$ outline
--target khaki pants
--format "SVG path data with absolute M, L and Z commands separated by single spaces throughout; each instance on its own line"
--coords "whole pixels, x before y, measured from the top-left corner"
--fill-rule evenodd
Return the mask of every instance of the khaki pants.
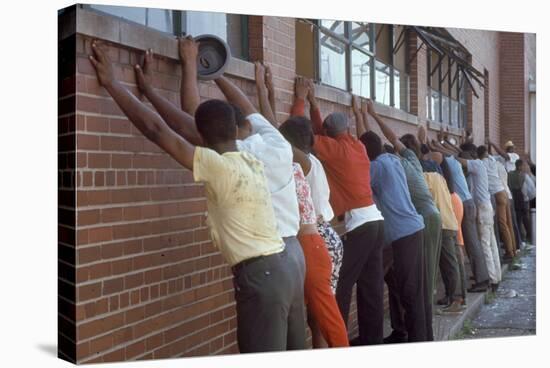
M 501 268 L 498 248 L 494 231 L 493 210 L 491 203 L 487 202 L 488 203 L 477 204 L 477 222 L 478 230 L 481 246 L 489 275 L 490 282 L 493 284 L 498 284 L 501 280 Z
M 504 244 L 506 251 L 506 255 L 511 257 L 514 256 L 517 248 L 515 242 L 513 230 L 513 226 L 512 217 L 509 200 L 505 191 L 500 191 L 502 192 L 495 193 L 496 208 L 496 212 L 500 237 Z

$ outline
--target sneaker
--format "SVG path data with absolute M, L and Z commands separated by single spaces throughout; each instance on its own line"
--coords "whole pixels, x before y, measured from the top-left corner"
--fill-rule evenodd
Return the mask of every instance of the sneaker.
M 436 304 L 439 305 L 447 306 L 450 305 L 451 301 L 449 297 L 447 296 L 444 297 L 436 301 Z
M 461 314 L 463 311 L 463 309 L 460 302 L 454 301 L 448 306 L 443 308 L 439 308 L 436 312 L 436 314 L 441 315 L 457 314 Z
M 473 293 L 482 292 L 486 292 L 488 287 L 489 287 L 489 281 L 484 281 L 486 282 L 477 283 L 473 284 L 472 287 L 467 290 L 468 292 Z
M 404 343 L 408 341 L 407 336 L 404 334 L 399 332 L 393 331 L 392 332 L 389 336 L 388 336 L 383 339 L 384 344 L 400 343 Z

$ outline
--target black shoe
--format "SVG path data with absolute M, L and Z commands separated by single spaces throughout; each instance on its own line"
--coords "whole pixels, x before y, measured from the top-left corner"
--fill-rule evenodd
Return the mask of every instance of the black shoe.
M 450 298 L 447 296 L 444 297 L 436 301 L 436 304 L 439 305 L 447 306 L 452 303 L 451 302 Z
M 392 333 L 388 336 L 383 339 L 384 344 L 400 343 L 404 343 L 408 341 L 407 337 L 405 334 L 394 331 L 392 331 Z
M 494 284 L 492 283 L 490 284 L 491 290 L 493 293 L 497 293 L 495 292 L 497 291 L 499 287 L 499 283 Z
M 476 283 L 470 288 L 466 291 L 473 293 L 482 292 L 486 292 L 488 288 L 489 284 L 489 282 L 488 281 L 484 281 L 486 282 Z

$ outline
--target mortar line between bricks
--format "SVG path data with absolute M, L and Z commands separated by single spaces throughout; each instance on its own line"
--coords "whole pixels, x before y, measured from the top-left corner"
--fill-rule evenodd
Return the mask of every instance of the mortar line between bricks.
M 201 227 L 184 230 L 179 230 L 162 233 L 156 234 L 148 234 L 141 237 L 137 237 L 127 238 L 101 242 L 82 245 L 78 245 L 72 248 L 79 249 L 85 249 L 90 248 L 97 247 L 101 245 L 107 245 L 114 244 L 126 241 L 129 239 L 136 239 L 143 240 L 152 238 L 160 236 L 170 235 L 174 235 L 198 230 L 204 230 L 209 228 L 201 225 Z M 206 243 L 211 241 L 210 237 L 209 239 L 203 241 L 197 242 L 191 242 L 188 244 L 201 244 Z M 81 264 L 77 266 L 81 266 L 98 263 L 98 261 Z M 121 259 L 127 257 L 119 256 L 121 257 L 107 258 L 103 259 Z M 174 248 L 173 247 L 169 247 L 159 248 L 161 249 Z M 131 254 L 137 254 L 136 252 Z
M 189 259 L 185 260 L 181 260 L 169 263 L 164 263 L 161 265 L 154 266 L 137 270 L 133 270 L 130 272 L 113 275 L 91 280 L 77 282 L 78 286 L 84 286 L 91 285 L 95 283 L 107 281 L 123 277 L 130 276 L 144 272 L 151 271 L 156 269 L 162 267 L 177 265 L 181 263 L 200 260 L 206 258 L 211 257 L 220 253 L 216 250 L 215 252 L 203 255 Z M 214 268 L 210 268 L 207 270 L 198 270 L 190 272 L 184 275 L 181 275 L 159 281 L 160 282 L 167 282 L 180 277 L 187 276 L 191 276 L 202 272 L 206 272 L 211 270 Z M 147 284 L 130 289 L 123 289 L 123 291 L 128 291 L 147 286 Z M 101 295 L 104 297 L 112 296 L 121 292 L 116 292 L 108 295 Z M 91 300 L 94 301 L 91 298 L 90 300 L 86 300 L 78 303 L 87 303 Z M 218 266 L 222 267 L 227 266 L 223 263 Z M 149 256 L 153 256 L 153 254 L 146 254 Z M 161 251 L 156 253 L 162 253 Z M 95 264 L 90 266 L 97 265 Z M 199 245 L 203 243 L 199 243 Z M 86 263 L 86 267 L 88 266 Z M 155 283 L 149 284 L 151 285 Z
M 121 205 L 130 204 L 136 204 L 136 206 L 148 205 L 155 204 L 163 204 L 182 201 L 183 202 L 188 201 L 192 201 L 195 199 L 199 200 L 203 200 L 206 198 L 203 196 L 199 197 L 195 197 L 197 196 L 189 198 L 176 200 L 173 199 L 169 200 L 161 200 L 155 201 L 151 200 L 135 202 L 112 203 L 86 206 L 77 206 L 80 208 L 88 210 L 105 209 L 109 209 L 121 207 Z M 132 188 L 130 189 L 135 189 L 140 187 Z M 108 190 L 115 190 L 113 189 L 105 189 Z M 145 188 L 148 186 L 144 186 Z M 74 191 L 77 192 L 79 191 Z
M 115 191 L 121 189 L 143 189 L 156 188 L 154 189 L 163 188 L 198 187 L 202 187 L 202 183 L 184 183 L 180 184 L 150 184 L 118 186 L 101 186 L 77 187 L 80 188 L 84 188 L 79 190 L 81 192 L 92 192 L 111 191 Z M 128 171 L 126 170 L 114 170 L 109 168 L 105 168 L 104 170 L 99 169 L 89 170 L 85 170 L 88 172 L 92 172 L 121 171 Z M 195 197 L 188 198 L 190 201 L 199 198 L 206 198 L 204 197 Z M 142 203 L 140 202 L 121 202 L 124 203 Z M 150 200 L 150 202 L 158 202 L 155 200 Z M 153 170 L 145 170 L 148 171 L 155 171 Z M 176 201 L 173 198 L 172 201 Z M 139 170 L 133 170 L 136 171 L 141 171 Z
M 176 358 L 184 358 L 186 353 L 195 349 L 211 343 L 212 341 L 217 339 L 221 337 L 222 338 L 229 335 L 233 333 L 233 330 L 230 330 L 218 336 L 217 336 L 212 340 L 205 341 L 198 345 L 196 345 L 189 349 L 181 353 L 174 356 Z M 215 355 L 220 352 L 229 347 L 224 345 L 219 349 L 214 352 L 211 353 L 211 355 Z M 160 349 L 164 347 L 173 342 L 169 342 L 171 343 L 165 344 L 155 349 L 156 350 Z M 141 355 L 141 357 L 146 355 L 151 352 L 147 352 L 147 353 Z M 176 340 L 179 341 L 183 339 L 183 338 Z M 236 340 L 234 343 L 237 344 Z
M 92 355 L 82 360 L 78 363 L 84 363 L 87 361 L 100 357 L 104 356 L 111 352 L 116 351 L 134 344 L 147 339 L 157 334 L 166 332 L 166 331 L 180 326 L 195 319 L 202 317 L 208 313 L 203 313 L 192 320 L 181 323 L 177 325 L 173 326 L 157 331 L 145 335 L 138 340 L 137 341 L 133 340 L 117 345 L 107 350 L 103 351 L 99 354 Z M 179 341 L 186 338 L 190 337 L 207 329 L 210 327 L 214 327 L 220 324 L 230 322 L 235 316 L 230 317 L 226 318 L 213 325 L 208 325 L 199 330 L 195 330 L 190 334 L 186 335 L 183 337 L 164 344 L 142 355 L 146 355 L 146 354 L 159 349 L 168 345 Z M 216 309 L 211 312 L 216 312 L 221 308 Z M 229 331 L 225 334 L 231 333 L 233 331 Z M 135 356 L 132 360 L 136 360 Z
M 92 224 L 88 225 L 78 225 L 78 230 L 87 230 L 100 228 L 112 226 L 124 225 L 137 224 L 145 222 L 152 222 L 159 219 L 166 220 L 183 219 L 200 215 L 206 215 L 207 211 L 202 211 L 173 216 L 161 216 L 148 218 L 144 218 L 133 220 L 124 220 L 105 223 Z M 129 239 L 130 238 L 125 238 L 121 240 Z M 121 208 L 126 208 L 125 206 Z M 95 242 L 91 244 L 96 244 Z

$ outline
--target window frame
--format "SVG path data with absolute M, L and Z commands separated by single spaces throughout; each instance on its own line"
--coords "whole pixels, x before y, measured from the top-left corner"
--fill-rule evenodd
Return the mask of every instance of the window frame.
M 79 4 L 81 8 L 107 16 L 113 17 L 125 22 L 146 27 L 151 30 L 167 35 L 171 37 L 185 34 L 186 26 L 186 21 L 184 15 L 187 11 L 183 10 L 164 9 L 148 7 L 137 7 L 145 10 L 154 9 L 167 10 L 171 12 L 172 16 L 172 32 L 165 31 L 125 18 L 91 7 L 95 4 Z M 226 15 L 236 15 L 240 17 L 241 25 L 241 36 L 240 34 L 242 55 L 231 55 L 234 57 L 242 60 L 249 61 L 250 57 L 249 42 L 249 17 L 248 15 L 224 13 Z M 126 7 L 130 7 L 123 5 L 111 5 L 109 6 Z M 98 5 L 109 5 L 107 4 L 97 4 Z
M 400 104 L 406 107 L 403 109 L 395 104 L 396 100 L 395 95 L 396 91 L 395 84 L 395 54 L 394 52 L 396 44 L 395 31 L 395 24 L 370 23 L 364 22 L 333 20 L 344 24 L 344 37 L 321 24 L 323 20 L 319 19 L 315 21 L 317 62 L 314 66 L 315 70 L 314 74 L 321 85 L 324 85 L 341 90 L 352 93 L 353 83 L 353 51 L 359 52 L 369 58 L 369 71 L 370 75 L 369 82 L 369 98 L 376 101 L 376 83 L 377 69 L 376 64 L 381 63 L 389 68 L 390 92 L 389 104 L 386 105 L 408 112 L 410 108 L 409 103 L 410 93 L 410 89 L 407 87 L 407 102 Z M 345 79 L 345 87 L 344 89 L 329 83 L 322 80 L 322 63 L 321 57 L 323 45 L 323 38 L 332 38 L 344 44 L 345 70 L 344 81 Z M 390 59 L 390 65 L 376 57 L 377 32 L 377 28 L 389 27 L 389 47 L 391 52 Z M 355 42 L 352 38 L 354 23 L 363 27 L 368 27 L 367 32 L 369 39 L 368 47 L 363 46 Z M 409 70 L 398 70 L 401 78 L 409 78 Z M 406 48 L 407 39 L 405 37 L 401 46 Z M 408 69 L 409 63 L 405 61 L 405 69 Z M 402 32 L 408 32 L 405 28 Z M 405 57 L 406 59 L 408 54 L 406 51 Z
M 427 57 L 427 74 L 428 99 L 429 103 L 428 108 L 428 118 L 433 121 L 437 122 L 444 125 L 453 127 L 452 104 L 454 102 L 458 104 L 457 119 L 457 123 L 456 128 L 462 129 L 466 127 L 467 123 L 467 100 L 466 95 L 468 92 L 464 78 L 461 74 L 460 66 L 452 59 L 445 55 L 440 55 L 436 53 L 439 57 L 437 65 L 432 65 L 432 56 L 433 50 L 428 50 Z M 433 105 L 433 93 L 438 93 L 438 117 L 432 116 Z M 443 98 L 446 97 L 449 101 L 448 116 L 446 117 L 448 123 L 443 120 Z M 437 72 L 437 91 L 432 84 L 432 76 Z M 442 65 L 446 59 L 447 63 L 447 73 L 442 76 Z M 443 92 L 443 79 L 447 78 L 447 89 Z M 452 90 L 455 89 L 457 99 L 452 99 Z M 455 76 L 452 75 L 453 65 L 455 69 Z

